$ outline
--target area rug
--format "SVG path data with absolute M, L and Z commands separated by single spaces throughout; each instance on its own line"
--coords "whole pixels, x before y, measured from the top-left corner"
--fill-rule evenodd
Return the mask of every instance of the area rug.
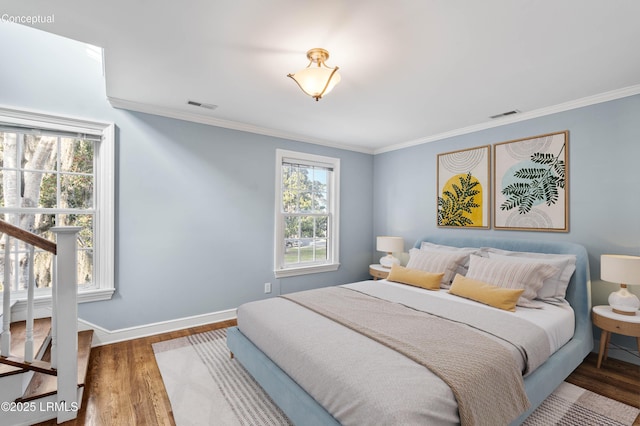
M 231 359 L 226 343 L 226 329 L 221 329 L 153 344 L 153 349 L 171 404 L 176 426 L 233 425 L 263 425 L 284 426 L 292 424 L 286 416 L 236 360 Z M 640 410 L 565 382 L 559 386 L 527 420 L 524 425 L 533 426 L 563 425 L 570 426 L 632 426 Z

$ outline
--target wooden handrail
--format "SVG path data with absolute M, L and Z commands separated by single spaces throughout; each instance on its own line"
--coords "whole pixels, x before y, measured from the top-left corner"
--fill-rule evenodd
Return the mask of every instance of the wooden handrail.
M 57 247 L 56 243 L 46 239 L 1 220 L 0 221 L 0 231 L 20 240 L 51 253 L 55 255 L 57 254 Z

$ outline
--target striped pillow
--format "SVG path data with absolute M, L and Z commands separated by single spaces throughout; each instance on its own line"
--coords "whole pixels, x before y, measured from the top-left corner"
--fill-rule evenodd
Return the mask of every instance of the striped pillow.
M 414 248 L 409 251 L 410 257 L 406 267 L 412 269 L 417 269 L 433 273 L 444 273 L 440 287 L 446 289 L 450 287 L 452 281 L 455 276 L 457 267 L 464 262 L 468 254 L 462 253 L 438 252 L 424 251 Z
M 517 305 L 525 307 L 539 307 L 541 306 L 532 300 L 536 298 L 538 290 L 542 287 L 544 280 L 558 272 L 558 268 L 544 263 L 525 263 L 505 261 L 477 256 L 471 254 L 469 270 L 466 276 L 469 278 L 498 286 L 503 288 L 518 289 L 524 289 L 523 293 L 518 300 Z

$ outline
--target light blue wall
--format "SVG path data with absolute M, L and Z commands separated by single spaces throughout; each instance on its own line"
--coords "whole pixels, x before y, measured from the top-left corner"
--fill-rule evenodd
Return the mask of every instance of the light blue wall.
M 18 25 L 0 23 L 0 53 L 5 60 L 0 68 L 0 104 L 115 123 L 117 127 L 116 155 L 116 292 L 112 301 L 81 304 L 79 310 L 81 318 L 110 330 L 175 319 L 233 308 L 244 302 L 264 298 L 264 282 L 272 282 L 275 294 L 366 279 L 372 249 L 373 227 L 371 212 L 373 172 L 373 156 L 364 154 L 115 109 L 108 104 L 100 65 L 88 58 L 83 47 L 72 41 Z M 275 152 L 277 147 L 341 158 L 341 222 L 340 267 L 338 271 L 276 280 L 273 274 Z
M 599 256 L 603 253 L 640 254 L 640 198 L 635 175 L 640 154 L 640 96 L 635 96 L 374 156 L 180 121 L 112 108 L 107 101 L 99 63 L 88 60 L 83 47 L 73 42 L 15 24 L 0 23 L 0 52 L 3 58 L 12 58 L 0 67 L 0 104 L 117 123 L 116 293 L 112 301 L 81 304 L 80 317 L 110 330 L 234 308 L 245 301 L 263 298 L 263 282 L 273 282 L 274 293 L 294 291 L 367 278 L 367 265 L 381 256 L 373 247 L 374 236 L 386 234 L 404 236 L 406 248 L 424 235 L 470 233 L 510 237 L 572 241 L 584 244 L 590 254 L 594 304 L 603 304 L 615 285 L 599 282 Z M 570 233 L 551 233 L 438 229 L 435 224 L 436 204 L 436 157 L 439 153 L 569 129 L 570 173 Z M 336 272 L 276 280 L 272 274 L 275 149 L 281 148 L 339 157 L 342 162 L 341 213 L 341 268 Z M 634 339 L 617 338 L 613 340 L 635 350 Z
M 599 255 L 606 253 L 640 255 L 640 191 L 637 177 L 640 158 L 640 95 L 629 97 L 447 139 L 378 155 L 374 158 L 374 235 L 390 234 L 404 237 L 407 250 L 418 238 L 429 235 L 491 235 L 504 238 L 522 238 L 577 242 L 585 246 L 589 254 L 592 282 L 593 305 L 607 304 L 607 297 L 618 285 L 600 281 Z M 570 233 L 522 232 L 499 230 L 438 229 L 436 225 L 436 160 L 437 154 L 472 147 L 496 143 L 563 130 L 569 130 L 569 175 Z M 635 339 L 615 337 L 613 341 L 636 351 Z M 634 286 L 631 291 L 640 296 L 640 289 Z

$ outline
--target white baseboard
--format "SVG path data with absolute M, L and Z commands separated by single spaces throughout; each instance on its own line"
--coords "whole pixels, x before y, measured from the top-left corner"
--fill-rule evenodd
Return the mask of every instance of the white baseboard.
M 93 347 L 99 346 L 168 332 L 235 319 L 236 317 L 236 309 L 226 310 L 193 316 L 138 326 L 114 330 L 109 330 L 80 318 L 78 320 L 78 329 L 83 330 L 94 329 Z M 34 318 L 51 317 L 51 312 L 50 297 L 35 298 L 34 309 Z M 26 303 L 17 303 L 13 302 L 11 312 L 11 321 L 24 321 L 26 318 Z
M 108 330 L 102 327 L 81 319 L 78 320 L 79 330 L 94 329 L 93 347 L 105 345 L 159 334 L 208 324 L 231 320 L 236 318 L 236 308 L 222 311 L 188 317 L 138 326 L 114 330 Z

